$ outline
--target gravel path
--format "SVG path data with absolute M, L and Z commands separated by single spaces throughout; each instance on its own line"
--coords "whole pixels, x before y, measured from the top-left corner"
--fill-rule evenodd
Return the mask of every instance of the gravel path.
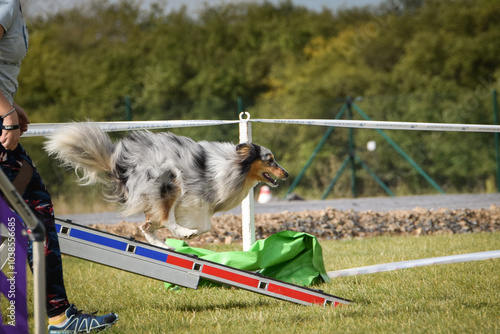
M 463 194 L 461 195 L 443 195 L 413 196 L 390 198 L 374 198 L 344 199 L 321 201 L 272 201 L 266 204 L 256 204 L 255 211 L 256 238 L 261 239 L 283 230 L 306 232 L 314 235 L 320 239 L 333 240 L 348 238 L 361 238 L 385 235 L 418 235 L 490 232 L 500 231 L 500 194 Z M 116 213 L 106 213 L 102 214 L 70 215 L 57 217 L 71 220 L 75 222 L 120 235 L 136 238 L 138 240 L 145 241 L 139 229 L 140 224 L 143 220 L 142 216 L 122 218 Z M 241 221 L 240 208 L 231 212 L 217 215 L 212 218 L 212 230 L 189 241 L 190 246 L 201 246 L 208 243 L 224 243 L 241 242 Z M 165 228 L 157 232 L 160 238 L 172 237 Z
M 261 214 L 265 213 L 294 212 L 324 210 L 330 207 L 335 209 L 344 211 L 348 210 L 361 211 L 377 211 L 410 210 L 417 207 L 432 210 L 441 208 L 454 209 L 468 208 L 471 209 L 488 208 L 492 205 L 496 205 L 500 206 L 500 193 L 495 193 L 491 194 L 473 194 L 439 195 L 406 196 L 396 197 L 354 198 L 327 200 L 299 201 L 289 201 L 273 199 L 271 202 L 264 204 L 255 203 L 255 214 Z M 123 217 L 117 212 L 107 212 L 105 213 L 96 213 L 65 215 L 58 215 L 58 218 L 65 219 L 70 219 L 82 225 L 101 224 L 116 224 L 125 220 L 128 222 L 140 222 L 144 219 L 143 215 Z M 241 208 L 238 207 L 224 214 L 241 214 Z M 224 215 L 220 213 L 215 216 Z

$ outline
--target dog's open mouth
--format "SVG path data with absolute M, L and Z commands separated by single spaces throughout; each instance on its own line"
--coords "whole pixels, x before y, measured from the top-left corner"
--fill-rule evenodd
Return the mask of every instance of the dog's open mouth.
M 269 181 L 269 183 L 273 185 L 273 186 L 277 186 L 278 185 L 276 180 L 274 179 L 273 178 L 269 173 L 265 172 L 264 171 L 263 176 L 264 178 Z

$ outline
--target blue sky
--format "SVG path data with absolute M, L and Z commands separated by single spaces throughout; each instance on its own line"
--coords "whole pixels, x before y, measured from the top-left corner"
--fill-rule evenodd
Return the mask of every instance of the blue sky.
M 346 7 L 361 6 L 373 4 L 377 4 L 381 2 L 381 0 L 349 0 L 351 1 L 343 0 L 293 0 L 294 3 L 298 5 L 304 6 L 313 10 L 319 11 L 324 7 L 331 9 L 336 9 L 340 7 Z M 173 8 L 178 8 L 183 5 L 187 5 L 189 9 L 195 10 L 199 8 L 202 8 L 204 3 L 212 4 L 243 2 L 238 0 L 174 0 L 172 1 L 167 1 L 168 7 Z M 271 2 L 279 3 L 281 0 L 271 0 Z M 255 2 L 259 2 L 259 0 L 255 0 Z
M 308 8 L 312 10 L 319 11 L 324 7 L 335 10 L 339 8 L 369 5 L 375 5 L 381 3 L 383 0 L 293 0 L 294 3 Z M 203 8 L 203 4 L 214 5 L 225 3 L 247 2 L 250 0 L 166 0 L 167 6 L 167 10 L 176 9 L 180 8 L 182 5 L 186 5 L 189 10 L 195 13 L 198 9 Z M 87 0 L 52 0 L 52 2 L 57 2 L 64 7 L 69 5 L 80 4 L 87 2 Z M 146 7 L 149 7 L 149 3 L 153 2 L 153 0 L 141 0 Z M 271 2 L 279 4 L 280 0 L 269 0 Z M 260 2 L 263 0 L 251 0 L 250 1 Z M 118 0 L 110 0 L 113 2 Z

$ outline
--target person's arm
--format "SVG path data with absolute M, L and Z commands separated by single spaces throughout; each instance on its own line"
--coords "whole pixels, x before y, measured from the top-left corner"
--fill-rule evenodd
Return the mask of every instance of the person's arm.
M 27 113 L 25 112 L 23 108 L 18 105 L 17 103 L 13 102 L 13 106 L 16 110 L 18 115 L 18 118 L 20 126 L 20 135 L 22 136 L 24 132 L 26 132 L 28 129 L 28 124 L 30 124 Z
M 3 126 L 14 125 L 20 125 L 20 118 L 17 110 L 4 117 L 10 111 L 15 107 L 15 103 L 13 106 L 4 95 L 4 94 L 0 92 L 0 115 L 3 119 Z M 2 133 L 0 137 L 0 143 L 5 149 L 10 150 L 14 150 L 18 145 L 21 133 L 21 129 L 15 129 L 13 130 L 2 130 Z M 5 31 L 3 27 L 0 24 L 0 39 L 1 39 Z M 24 123 L 25 128 L 27 129 L 28 120 L 26 115 Z M 23 109 L 22 111 L 22 116 L 23 118 L 26 114 Z

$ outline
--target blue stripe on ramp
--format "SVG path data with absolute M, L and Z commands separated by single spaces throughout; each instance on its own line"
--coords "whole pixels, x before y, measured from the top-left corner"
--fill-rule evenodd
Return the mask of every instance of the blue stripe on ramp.
M 137 248 L 136 246 L 135 254 L 149 258 L 157 260 L 164 262 L 166 262 L 168 255 L 164 253 L 158 251 L 152 250 L 138 246 Z
M 122 251 L 126 251 L 127 247 L 127 242 L 118 241 L 113 239 L 100 236 L 74 228 L 71 228 L 69 236 L 79 239 L 91 242 L 97 244 L 113 248 Z

